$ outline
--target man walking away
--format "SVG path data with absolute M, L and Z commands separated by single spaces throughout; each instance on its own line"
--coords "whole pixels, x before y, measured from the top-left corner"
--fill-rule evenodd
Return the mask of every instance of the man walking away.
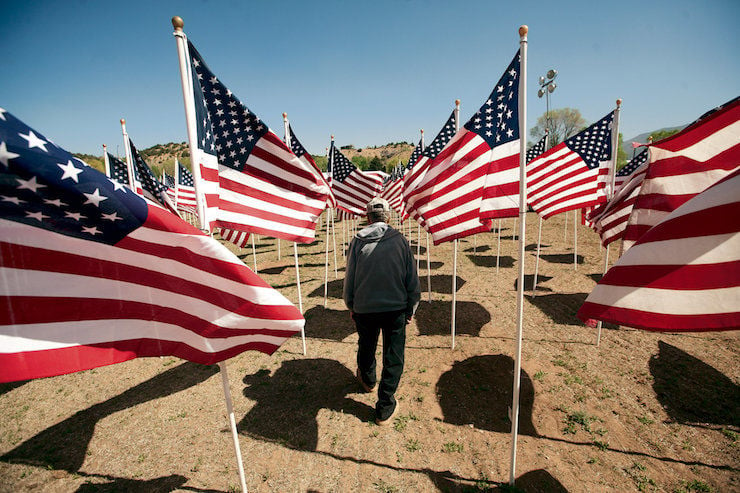
M 377 383 L 375 353 L 380 331 L 383 335 L 383 365 L 376 406 L 376 424 L 383 425 L 389 423 L 398 408 L 394 395 L 398 387 L 404 364 L 405 328 L 417 309 L 420 298 L 420 287 L 413 253 L 406 238 L 388 224 L 390 206 L 384 198 L 376 197 L 367 204 L 368 226 L 357 233 L 350 244 L 344 283 L 344 300 L 356 325 L 358 334 L 357 379 L 366 392 L 373 391 Z

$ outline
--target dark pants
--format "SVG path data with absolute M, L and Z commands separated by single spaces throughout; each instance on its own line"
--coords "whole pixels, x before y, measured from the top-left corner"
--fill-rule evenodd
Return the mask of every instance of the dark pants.
M 383 337 L 383 366 L 380 384 L 378 390 L 378 401 L 376 405 L 376 416 L 383 421 L 389 417 L 395 409 L 396 403 L 394 396 L 399 384 L 404 365 L 405 335 L 406 319 L 404 310 L 397 311 L 360 314 L 356 312 L 353 316 L 359 336 L 358 345 L 357 362 L 361 379 L 370 386 L 374 386 L 377 380 L 375 355 L 379 334 L 382 329 Z

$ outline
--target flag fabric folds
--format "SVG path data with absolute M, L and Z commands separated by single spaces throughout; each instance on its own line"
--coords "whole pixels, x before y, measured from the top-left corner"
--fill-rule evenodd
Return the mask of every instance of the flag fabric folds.
M 740 329 L 740 219 L 740 168 L 733 173 L 680 206 L 642 236 L 616 263 L 599 282 L 577 314 L 581 320 L 594 319 L 654 331 L 666 332 L 732 330 Z
M 230 90 L 220 82 L 204 62 L 192 43 L 187 41 L 192 68 L 194 97 L 198 127 L 199 148 L 217 160 L 218 199 L 215 225 L 227 229 L 250 232 L 302 243 L 313 242 L 318 217 L 325 207 L 329 190 L 319 173 L 311 166 L 300 160 L 258 117 L 236 98 Z
M 170 176 L 165 172 L 163 172 L 163 183 L 167 188 L 165 192 L 174 205 L 176 202 L 176 186 L 174 177 Z
M 431 234 L 435 245 L 481 232 L 490 231 L 490 219 L 513 210 L 518 214 L 518 163 L 519 143 L 518 96 L 520 55 L 518 51 L 489 97 L 471 119 L 462 127 L 433 160 L 428 163 L 425 175 L 416 189 L 406 200 L 423 216 L 426 230 Z M 481 208 L 485 193 L 486 218 L 481 219 Z
M 678 133 L 651 145 L 649 165 L 624 233 L 623 250 L 627 249 L 652 227 L 678 207 L 740 166 L 740 97 L 736 99 L 707 114 Z
M 546 151 L 545 147 L 547 142 L 547 134 L 541 138 L 538 142 L 530 147 L 526 152 L 526 162 L 528 163 L 538 157 Z
M 414 150 L 407 166 L 407 171 L 404 177 L 403 193 L 404 201 L 404 207 L 406 214 L 413 217 L 418 221 L 423 224 L 424 222 L 413 203 L 413 198 L 410 201 L 409 198 L 414 196 L 425 175 L 428 168 L 428 163 L 436 158 L 437 156 L 455 134 L 457 129 L 456 110 L 453 110 L 448 119 L 431 143 L 424 149 L 421 148 L 421 140 Z
M 381 192 L 383 179 L 381 176 L 363 172 L 341 153 L 332 140 L 330 149 L 329 162 L 329 171 L 331 179 L 331 187 L 337 202 L 338 207 L 353 214 L 362 216 L 366 215 L 366 204 Z
M 134 164 L 133 164 L 135 180 L 137 184 L 137 190 L 141 186 L 141 195 L 142 195 L 174 213 L 177 214 L 175 206 L 169 199 L 166 193 L 167 186 L 157 179 L 151 169 L 140 154 L 129 138 L 129 144 Z
M 647 149 L 646 149 L 632 159 L 624 166 L 617 171 L 615 175 L 615 179 L 614 188 L 616 193 L 623 184 L 628 181 L 632 174 L 645 163 L 647 162 L 649 155 Z
M 218 242 L 69 154 L 4 110 L 0 109 L 0 267 L 2 307 L 0 314 L 0 381 L 5 382 L 57 375 L 125 361 L 136 357 L 170 355 L 203 364 L 213 364 L 250 349 L 272 354 L 289 336 L 299 332 L 305 322 L 296 307 L 262 280 Z
M 605 201 L 606 197 L 606 184 L 609 173 L 609 168 L 612 158 L 612 127 L 614 112 L 611 112 L 603 118 L 579 133 L 554 147 L 527 165 L 527 180 L 528 202 L 536 212 L 546 219 L 556 214 L 595 205 Z
M 176 203 L 178 210 L 189 213 L 197 214 L 197 205 L 193 177 L 190 171 L 178 161 L 176 161 L 176 171 L 177 175 L 176 186 Z
M 403 203 L 403 198 L 402 194 L 403 190 L 403 176 L 405 168 L 400 162 L 393 170 L 391 174 L 383 181 L 383 190 L 381 194 L 381 197 L 387 200 L 389 204 L 398 214 L 402 215 L 404 214 Z

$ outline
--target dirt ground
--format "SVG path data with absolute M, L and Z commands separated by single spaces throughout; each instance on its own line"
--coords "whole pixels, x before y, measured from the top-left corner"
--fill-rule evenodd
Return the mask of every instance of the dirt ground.
M 387 428 L 373 424 L 375 395 L 362 393 L 354 378 L 356 334 L 341 297 L 344 260 L 340 251 L 347 225 L 336 224 L 337 276 L 331 251 L 328 296 L 324 307 L 325 245 L 323 232 L 314 244 L 299 247 L 302 299 L 306 321 L 306 356 L 299 336 L 289 340 L 272 356 L 246 352 L 226 362 L 249 490 L 253 492 L 424 492 L 531 491 L 538 492 L 665 491 L 669 492 L 740 491 L 740 349 L 738 333 L 659 334 L 605 325 L 597 347 L 597 331 L 581 323 L 574 314 L 603 272 L 604 257 L 594 233 L 578 224 L 577 269 L 573 262 L 573 214 L 565 226 L 563 214 L 544 223 L 537 296 L 531 297 L 538 219 L 528 216 L 522 364 L 520 431 L 516 461 L 516 488 L 509 488 L 511 441 L 508 409 L 511 404 L 516 332 L 516 283 L 518 263 L 513 219 L 503 221 L 497 268 L 498 232 L 459 241 L 458 252 L 455 349 L 451 348 L 453 243 L 430 247 L 431 302 L 427 290 L 426 239 L 422 236 L 420 271 L 423 294 L 418 314 L 407 330 L 406 367 L 397 396 L 400 404 L 398 416 Z M 239 481 L 218 369 L 167 357 L 142 359 L 64 376 L 0 385 L 0 491 L 180 491 L 203 492 L 238 490 Z M 257 239 L 257 264 L 260 275 L 294 302 L 298 301 L 292 246 L 282 241 L 279 259 L 275 239 Z M 237 253 L 252 268 L 251 247 Z M 406 230 L 416 249 L 417 229 Z

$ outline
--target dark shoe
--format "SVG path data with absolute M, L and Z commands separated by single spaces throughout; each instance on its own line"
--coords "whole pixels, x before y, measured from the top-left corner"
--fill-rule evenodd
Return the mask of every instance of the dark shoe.
M 364 392 L 368 393 L 372 392 L 375 388 L 375 386 L 370 386 L 364 382 L 363 378 L 361 376 L 359 368 L 356 371 L 356 377 L 361 386 L 364 391 Z
M 399 406 L 397 402 L 393 410 L 389 416 L 385 419 L 380 419 L 380 417 L 376 415 L 376 419 L 375 421 L 376 425 L 381 426 L 385 426 L 389 424 L 397 413 Z

